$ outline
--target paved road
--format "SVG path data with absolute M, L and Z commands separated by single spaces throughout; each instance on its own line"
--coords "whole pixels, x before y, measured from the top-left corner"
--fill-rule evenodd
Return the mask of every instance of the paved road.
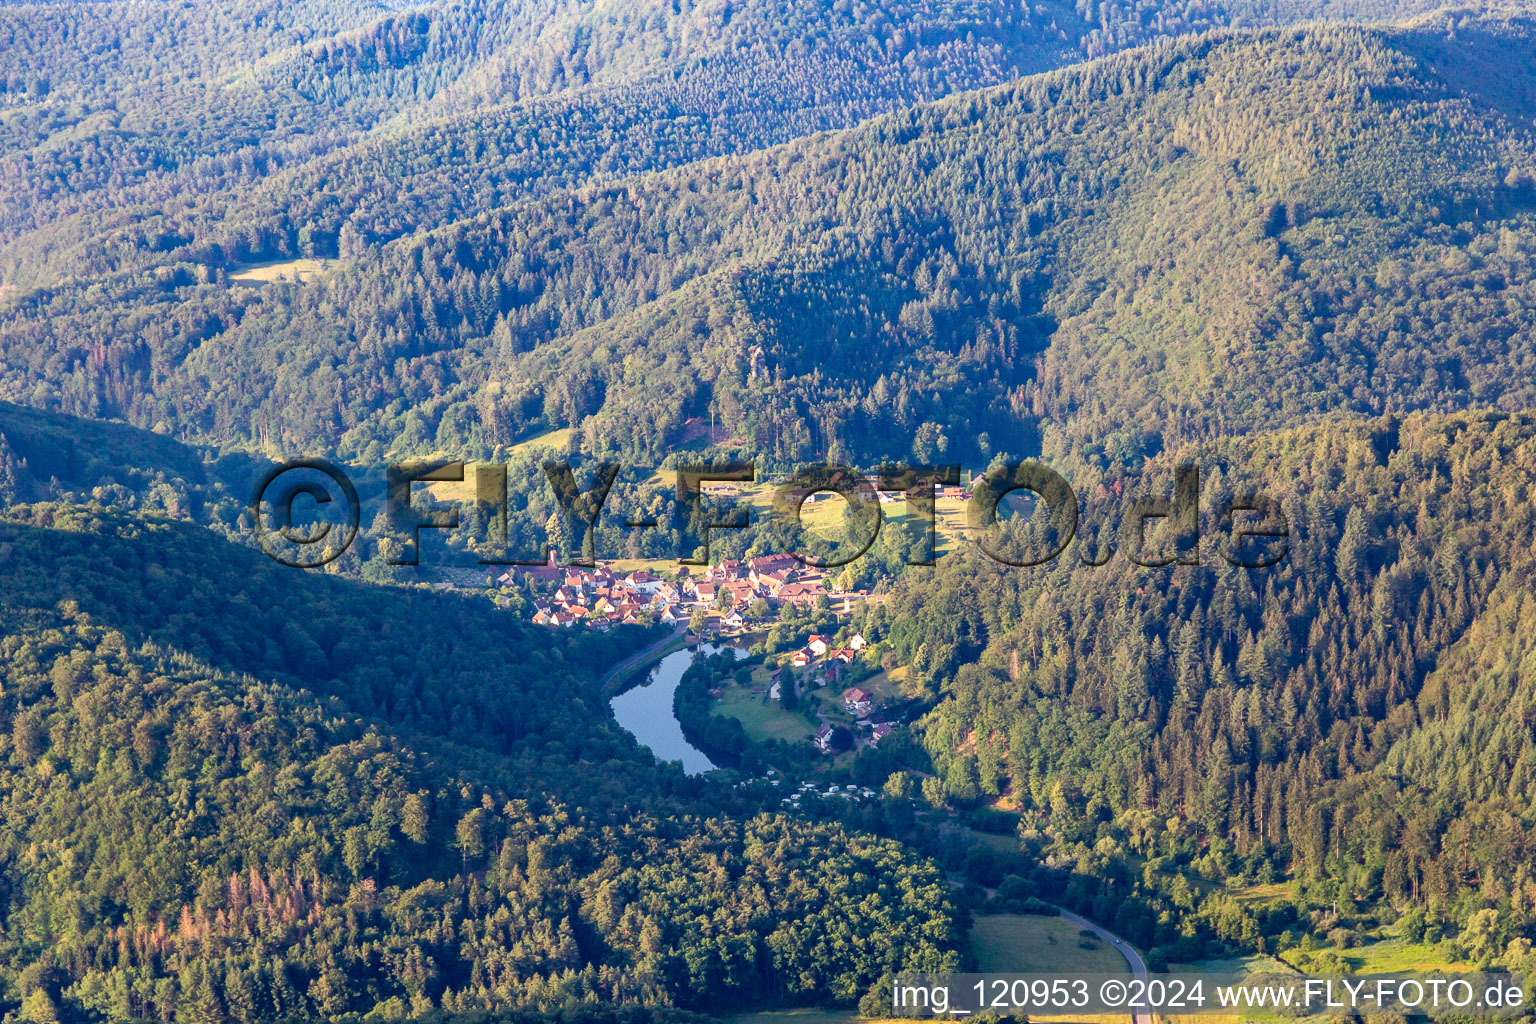
M 663 648 L 671 643 L 688 630 L 687 623 L 678 623 L 671 632 L 610 668 L 599 680 L 599 689 L 605 691 L 616 682 L 621 681 L 634 672 L 646 661 L 652 658 Z
M 1117 950 L 1127 962 L 1134 976 L 1145 981 L 1148 973 L 1144 960 L 1136 950 L 1123 940 L 1097 924 L 1063 908 L 1057 908 L 1061 916 L 1083 928 L 1090 930 L 1100 938 Z M 1133 1014 L 1135 1024 L 1152 1024 L 1152 1015 L 1146 1011 L 1138 1011 Z

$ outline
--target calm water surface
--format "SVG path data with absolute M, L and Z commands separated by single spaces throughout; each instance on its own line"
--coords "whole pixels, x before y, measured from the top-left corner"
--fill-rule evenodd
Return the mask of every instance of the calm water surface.
M 646 681 L 614 697 L 610 704 L 616 720 L 662 761 L 680 761 L 685 772 L 697 775 L 717 768 L 706 755 L 687 741 L 674 714 L 673 701 L 675 691 L 693 656 L 693 649 L 685 649 L 666 656 L 652 668 Z M 725 649 L 721 645 L 705 644 L 699 648 L 710 655 Z M 746 655 L 740 648 L 728 648 L 735 651 L 738 659 Z

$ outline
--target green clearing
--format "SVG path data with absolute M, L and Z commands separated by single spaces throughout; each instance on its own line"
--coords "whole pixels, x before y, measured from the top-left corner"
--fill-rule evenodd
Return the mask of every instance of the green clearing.
M 1255 885 L 1233 889 L 1232 893 L 1239 902 L 1246 905 L 1266 904 L 1277 899 L 1294 897 L 1295 884 L 1290 882 L 1278 882 L 1261 885 Z
M 864 680 L 854 684 L 876 695 L 878 699 L 877 706 L 900 700 L 902 696 L 900 684 L 892 679 L 890 672 L 880 671 Z M 847 686 L 843 686 L 838 689 L 839 694 Z
M 724 688 L 724 694 L 720 704 L 713 709 L 713 713 L 733 718 L 740 722 L 748 738 L 755 744 L 775 739 L 790 743 L 803 742 L 811 736 L 814 730 L 804 717 L 797 713 L 785 711 L 772 702 L 766 702 L 762 696 L 753 694 L 750 689 L 733 683 Z M 754 684 L 767 687 L 767 672 L 760 667 L 754 670 Z
M 1346 949 L 1327 947 L 1308 953 L 1298 950 L 1289 950 L 1280 956 L 1290 966 L 1305 972 L 1309 970 L 1308 965 L 1319 953 L 1330 952 L 1336 954 L 1347 966 L 1350 972 L 1360 974 L 1379 974 L 1413 972 L 1467 972 L 1473 970 L 1473 965 L 1467 962 L 1447 959 L 1436 944 L 1414 943 L 1398 938 L 1391 938 L 1354 948 Z
M 304 258 L 295 260 L 244 264 L 238 266 L 228 274 L 230 283 L 242 287 L 255 288 L 275 282 L 306 283 L 338 263 L 334 260 L 319 260 Z
M 606 563 L 613 572 L 620 573 L 629 573 L 644 569 L 658 576 L 675 574 L 680 566 L 675 559 L 617 559 Z
M 937 555 L 944 555 L 956 550 L 963 541 L 969 537 L 964 500 L 940 498 L 935 500 L 936 538 Z M 843 517 L 847 504 L 846 499 L 836 497 L 803 507 L 801 519 L 806 529 L 827 540 L 839 540 L 843 534 Z M 881 505 L 883 528 L 897 526 L 919 528 L 919 519 L 908 511 L 905 502 Z
M 550 449 L 562 451 L 568 446 L 573 434 L 572 428 L 553 429 L 526 439 L 511 446 L 506 450 L 507 457 L 525 455 L 540 449 Z
M 1079 926 L 1062 917 L 1011 914 L 978 916 L 968 936 L 981 973 L 1045 973 L 1060 972 L 1129 974 L 1129 967 L 1119 953 L 1098 938 L 1080 935 Z
M 842 690 L 846 687 L 836 686 L 824 686 L 803 695 L 802 702 L 815 702 L 820 705 L 818 710 L 830 723 L 846 725 L 851 728 L 854 722 L 853 717 L 846 711 L 841 698 Z
M 834 494 L 828 499 L 802 505 L 800 523 L 809 532 L 829 542 L 843 538 L 843 520 L 847 500 Z M 937 553 L 941 555 L 954 551 L 969 535 L 966 519 L 966 503 L 963 499 L 939 498 L 935 503 Z M 749 505 L 758 519 L 772 514 L 776 487 L 769 480 L 751 483 L 707 483 L 703 485 L 704 492 L 722 499 L 734 499 Z M 915 520 L 909 513 L 904 502 L 881 505 L 882 528 Z M 641 486 L 671 488 L 675 483 L 675 470 L 656 468 Z

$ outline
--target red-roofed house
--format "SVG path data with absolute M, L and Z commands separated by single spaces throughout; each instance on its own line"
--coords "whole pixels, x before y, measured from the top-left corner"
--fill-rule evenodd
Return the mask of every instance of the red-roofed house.
M 644 569 L 640 569 L 628 575 L 625 579 L 635 589 L 647 594 L 655 594 L 665 581 Z
M 818 583 L 806 582 L 797 582 L 783 585 L 773 595 L 774 599 L 781 604 L 790 604 L 798 606 L 811 606 L 824 592 Z
M 859 687 L 852 687 L 842 693 L 845 709 L 856 716 L 870 713 L 873 705 L 872 701 L 873 695 L 869 692 Z

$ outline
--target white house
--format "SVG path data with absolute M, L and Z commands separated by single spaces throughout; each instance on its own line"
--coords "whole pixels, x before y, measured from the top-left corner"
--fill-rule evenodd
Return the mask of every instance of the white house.
M 636 590 L 648 595 L 657 593 L 666 582 L 643 568 L 630 574 L 625 578 L 627 583 Z
M 873 694 L 859 687 L 853 687 L 844 691 L 842 695 L 846 710 L 855 715 L 867 714 L 872 708 Z

